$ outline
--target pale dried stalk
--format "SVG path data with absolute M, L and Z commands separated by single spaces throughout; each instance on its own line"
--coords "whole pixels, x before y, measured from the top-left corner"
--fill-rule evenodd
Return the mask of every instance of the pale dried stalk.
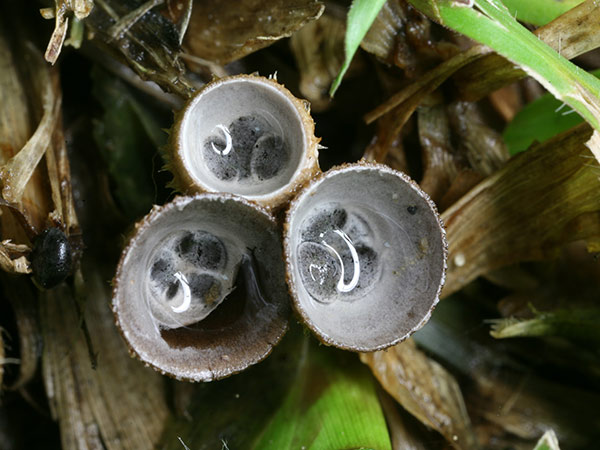
M 58 13 L 54 14 L 55 22 L 55 27 L 50 39 L 45 55 L 45 59 L 53 65 L 55 64 L 61 51 L 67 33 L 69 20 L 63 11 L 58 10 Z M 41 14 L 45 17 L 50 14 L 46 13 Z
M 34 74 L 39 74 L 39 78 L 35 78 L 35 87 L 43 90 L 32 93 L 35 95 L 39 93 L 42 100 L 43 115 L 37 128 L 31 137 L 18 153 L 0 167 L 0 180 L 2 184 L 2 196 L 7 202 L 16 204 L 21 201 L 27 185 L 45 152 L 51 142 L 50 138 L 56 125 L 59 116 L 62 100 L 57 86 L 58 82 L 57 78 L 51 76 L 43 61 L 38 58 L 37 52 L 33 44 L 28 43 L 26 48 L 27 54 L 25 60 L 30 63 L 28 68 Z
M 30 76 L 48 79 L 47 75 L 18 70 L 19 65 L 23 63 L 23 59 L 17 58 L 11 47 L 7 26 L 0 26 L 0 167 L 8 163 L 28 141 L 33 133 L 34 125 L 41 117 L 37 114 L 28 98 L 31 93 Z M 28 246 L 31 236 L 29 227 L 42 228 L 50 208 L 51 201 L 45 189 L 43 174 L 40 168 L 34 168 L 29 180 L 19 195 L 20 199 L 16 204 L 0 198 L 2 214 L 0 218 L 3 240 Z M 3 241 L 0 245 L 0 266 L 7 271 L 17 273 L 25 273 L 29 271 L 27 262 L 22 255 L 28 251 L 28 247 L 15 248 L 7 246 Z M 11 185 L 3 184 L 0 188 L 4 191 L 10 191 Z
M 29 252 L 29 247 L 26 245 L 20 245 L 14 252 L 12 249 L 13 245 L 9 240 L 5 240 L 0 243 L 0 269 L 10 273 L 14 273 L 27 274 L 31 272 L 27 258 L 24 256 L 16 256 L 13 258 L 12 254 L 23 254 Z
M 75 209 L 70 174 L 70 166 L 62 126 L 62 118 L 59 115 L 52 139 L 52 144 L 46 152 L 46 165 L 48 173 L 48 179 L 50 184 L 54 209 L 50 214 L 54 223 L 62 223 L 69 234 L 75 234 L 79 233 L 79 225 Z
M 91 12 L 94 5 L 93 0 L 55 0 L 55 8 L 45 8 L 40 11 L 41 15 L 47 19 L 55 18 L 55 27 L 49 42 L 45 55 L 45 59 L 52 64 L 56 62 L 60 53 L 67 34 L 69 20 L 68 14 L 73 13 L 75 17 L 79 20 L 86 18 Z
M 75 306 L 76 300 L 72 291 L 64 286 L 45 292 L 42 297 L 40 315 L 45 345 L 42 359 L 44 380 L 53 416 L 59 421 L 62 443 L 64 450 L 105 448 L 110 449 L 142 449 L 155 447 L 168 414 L 168 409 L 164 393 L 164 384 L 161 376 L 130 358 L 114 324 L 114 318 L 108 306 L 110 294 L 104 277 L 97 272 L 87 273 L 86 286 L 86 315 L 90 336 L 98 355 L 98 368 L 94 370 L 90 361 L 87 344 L 79 325 L 80 321 Z
M 57 73 L 49 68 L 33 44 L 25 40 L 23 46 L 24 58 L 16 58 L 7 40 L 0 35 L 0 52 L 9 66 L 2 70 L 3 79 L 0 85 L 0 96 L 5 106 L 0 113 L 3 119 L 0 128 L 0 178 L 2 185 L 2 198 L 4 206 L 10 207 L 19 218 L 29 235 L 25 237 L 22 230 L 5 231 L 4 236 L 21 243 L 26 242 L 50 223 L 63 225 L 67 234 L 78 233 L 78 224 L 71 191 L 70 172 L 62 128 L 60 86 Z M 45 154 L 47 174 L 39 164 Z M 46 183 L 50 184 L 50 193 L 46 188 Z M 32 134 L 34 123 L 39 123 Z M 16 251 L 13 247 L 8 253 Z

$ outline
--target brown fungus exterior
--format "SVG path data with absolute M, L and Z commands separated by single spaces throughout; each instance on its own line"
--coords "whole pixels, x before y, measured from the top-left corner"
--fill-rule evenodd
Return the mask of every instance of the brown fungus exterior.
M 169 168 L 174 175 L 174 187 L 185 193 L 212 192 L 227 192 L 242 196 L 270 209 L 276 209 L 285 204 L 303 184 L 320 171 L 318 164 L 318 140 L 314 135 L 314 123 L 309 112 L 309 103 L 296 98 L 284 87 L 274 79 L 251 75 L 240 75 L 214 80 L 197 92 L 176 116 L 169 145 Z
M 224 378 L 264 359 L 286 332 L 289 313 L 289 298 L 286 286 L 280 236 L 274 219 L 266 210 L 242 198 L 228 194 L 199 194 L 188 197 L 178 197 L 170 203 L 153 209 L 136 227 L 135 233 L 122 255 L 115 278 L 112 304 L 117 324 L 132 353 L 146 364 L 167 375 L 189 381 L 208 381 Z
M 359 163 L 334 168 L 312 181 L 291 203 L 286 218 L 284 234 L 284 251 L 286 259 L 288 284 L 296 310 L 303 321 L 323 343 L 344 349 L 363 352 L 381 350 L 404 340 L 427 322 L 437 302 L 445 279 L 447 245 L 443 224 L 432 201 L 408 176 L 383 165 Z

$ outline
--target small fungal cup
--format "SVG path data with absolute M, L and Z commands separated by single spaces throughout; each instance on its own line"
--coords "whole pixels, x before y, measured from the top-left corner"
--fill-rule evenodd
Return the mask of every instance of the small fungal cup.
M 176 378 L 194 381 L 211 381 L 240 371 L 266 357 L 285 332 L 289 310 L 289 298 L 286 287 L 280 237 L 274 219 L 263 209 L 241 198 L 227 194 L 201 194 L 190 197 L 179 197 L 167 205 L 155 208 L 137 225 L 135 234 L 122 255 L 114 282 L 113 307 L 117 323 L 132 352 L 145 363 Z
M 310 329 L 326 344 L 353 351 L 375 351 L 391 346 L 405 339 L 427 322 L 439 296 L 445 277 L 447 246 L 443 225 L 433 202 L 407 175 L 382 165 L 357 163 L 332 169 L 309 184 L 291 203 L 286 217 L 284 243 L 288 282 L 296 310 Z
M 295 98 L 287 89 L 272 79 L 250 75 L 240 75 L 216 80 L 208 84 L 193 97 L 176 118 L 171 141 L 171 169 L 174 173 L 176 186 L 184 192 L 227 192 L 237 194 L 270 208 L 276 208 L 286 202 L 296 190 L 318 171 L 318 140 L 314 135 L 314 123 L 309 113 L 308 103 Z

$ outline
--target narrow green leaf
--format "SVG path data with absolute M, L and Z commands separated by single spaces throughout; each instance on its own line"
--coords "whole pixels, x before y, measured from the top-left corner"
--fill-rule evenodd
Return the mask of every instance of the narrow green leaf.
M 537 443 L 533 450 L 560 450 L 558 439 L 554 430 L 550 429 L 544 433 L 544 434 Z
M 417 7 L 425 11 L 430 10 L 432 2 L 437 6 L 441 23 L 475 40 L 488 46 L 520 67 L 537 80 L 557 98 L 570 106 L 597 130 L 594 136 L 587 144 L 591 151 L 600 159 L 600 137 L 597 133 L 600 129 L 600 81 L 567 60 L 517 22 L 500 0 L 473 0 L 474 7 L 470 7 L 461 2 L 445 0 L 409 0 Z
M 538 26 L 542 26 L 552 21 L 562 14 L 574 7 L 583 2 L 585 0 L 529 0 L 525 1 L 521 0 L 503 0 L 503 2 L 509 10 L 512 15 L 518 20 Z
M 583 119 L 571 109 L 555 98 L 551 94 L 546 94 L 522 108 L 504 130 L 503 137 L 511 155 L 524 151 L 534 142 L 542 142 L 583 122 Z M 600 70 L 592 72 L 595 77 L 600 77 Z
M 583 119 L 570 108 L 566 106 L 561 107 L 562 103 L 549 94 L 547 94 L 534 101 L 522 109 L 509 124 L 502 135 L 511 155 L 527 150 L 534 142 L 543 142 L 560 133 L 569 129 L 583 121 Z
M 269 449 L 285 450 L 316 449 L 321 450 L 358 449 L 391 450 L 390 437 L 375 389 L 375 381 L 365 366 L 360 363 L 355 355 L 321 346 L 299 326 L 293 324 L 282 341 L 265 361 L 239 374 L 217 382 L 191 386 L 185 383 L 186 397 L 190 400 L 183 416 L 172 418 L 165 428 L 160 447 L 166 450 L 181 450 L 180 438 L 190 449 L 199 450 L 222 449 Z
M 330 94 L 332 97 L 339 86 L 350 64 L 352 59 L 360 44 L 381 9 L 385 3 L 385 0 L 354 0 L 348 13 L 347 26 L 345 40 L 345 59 L 338 75 L 334 81 L 330 89 Z

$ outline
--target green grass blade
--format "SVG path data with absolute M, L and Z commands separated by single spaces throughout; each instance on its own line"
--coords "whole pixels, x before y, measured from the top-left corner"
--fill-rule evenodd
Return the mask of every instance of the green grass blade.
M 434 18 L 444 25 L 490 47 L 500 54 L 519 66 L 539 82 L 558 99 L 570 106 L 598 131 L 600 127 L 600 81 L 590 74 L 579 68 L 564 58 L 517 22 L 503 3 L 498 0 L 476 0 L 472 3 L 477 9 L 458 2 L 446 0 L 410 0 L 413 5 L 425 12 L 437 11 Z M 596 132 L 588 144 L 593 153 L 600 159 L 600 135 Z
M 329 450 L 369 448 L 376 450 L 391 450 L 390 436 L 375 387 L 376 382 L 365 366 L 361 364 L 356 355 L 322 346 L 299 325 L 292 323 L 287 334 L 265 361 L 250 368 L 242 373 L 217 382 L 195 385 L 181 383 L 185 398 L 185 415 L 175 415 L 167 422 L 158 448 L 166 450 L 182 450 L 181 440 L 191 449 L 262 449 L 293 450 L 308 449 Z
M 511 155 L 527 150 L 534 142 L 543 142 L 581 123 L 583 120 L 579 115 L 573 114 L 571 109 L 567 107 L 561 107 L 562 103 L 550 95 L 545 95 L 531 103 L 518 113 L 506 128 L 503 134 L 504 140 Z
M 551 429 L 544 433 L 544 434 L 537 443 L 533 450 L 560 450 L 558 439 L 555 432 Z
M 530 103 L 520 110 L 504 130 L 503 137 L 511 155 L 524 151 L 534 142 L 543 142 L 552 137 L 581 123 L 583 120 L 579 115 L 573 114 L 571 109 L 566 107 L 558 100 L 549 94 L 546 94 Z M 600 69 L 591 73 L 600 78 Z
M 347 26 L 345 40 L 345 59 L 339 73 L 333 83 L 330 89 L 330 94 L 332 97 L 339 86 L 350 64 L 352 59 L 360 44 L 379 12 L 385 3 L 385 0 L 354 0 L 348 13 Z
M 521 0 L 502 0 L 510 12 L 512 16 L 518 20 L 538 26 L 542 26 L 550 22 L 556 18 L 584 1 L 585 0 L 529 0 L 525 1 Z
M 282 450 L 303 449 L 321 450 L 358 449 L 391 450 L 391 443 L 385 420 L 375 389 L 375 383 L 367 369 L 352 355 L 347 355 L 319 346 L 311 339 L 305 359 L 301 365 L 297 378 L 282 404 L 253 447 L 254 450 L 278 449 Z

